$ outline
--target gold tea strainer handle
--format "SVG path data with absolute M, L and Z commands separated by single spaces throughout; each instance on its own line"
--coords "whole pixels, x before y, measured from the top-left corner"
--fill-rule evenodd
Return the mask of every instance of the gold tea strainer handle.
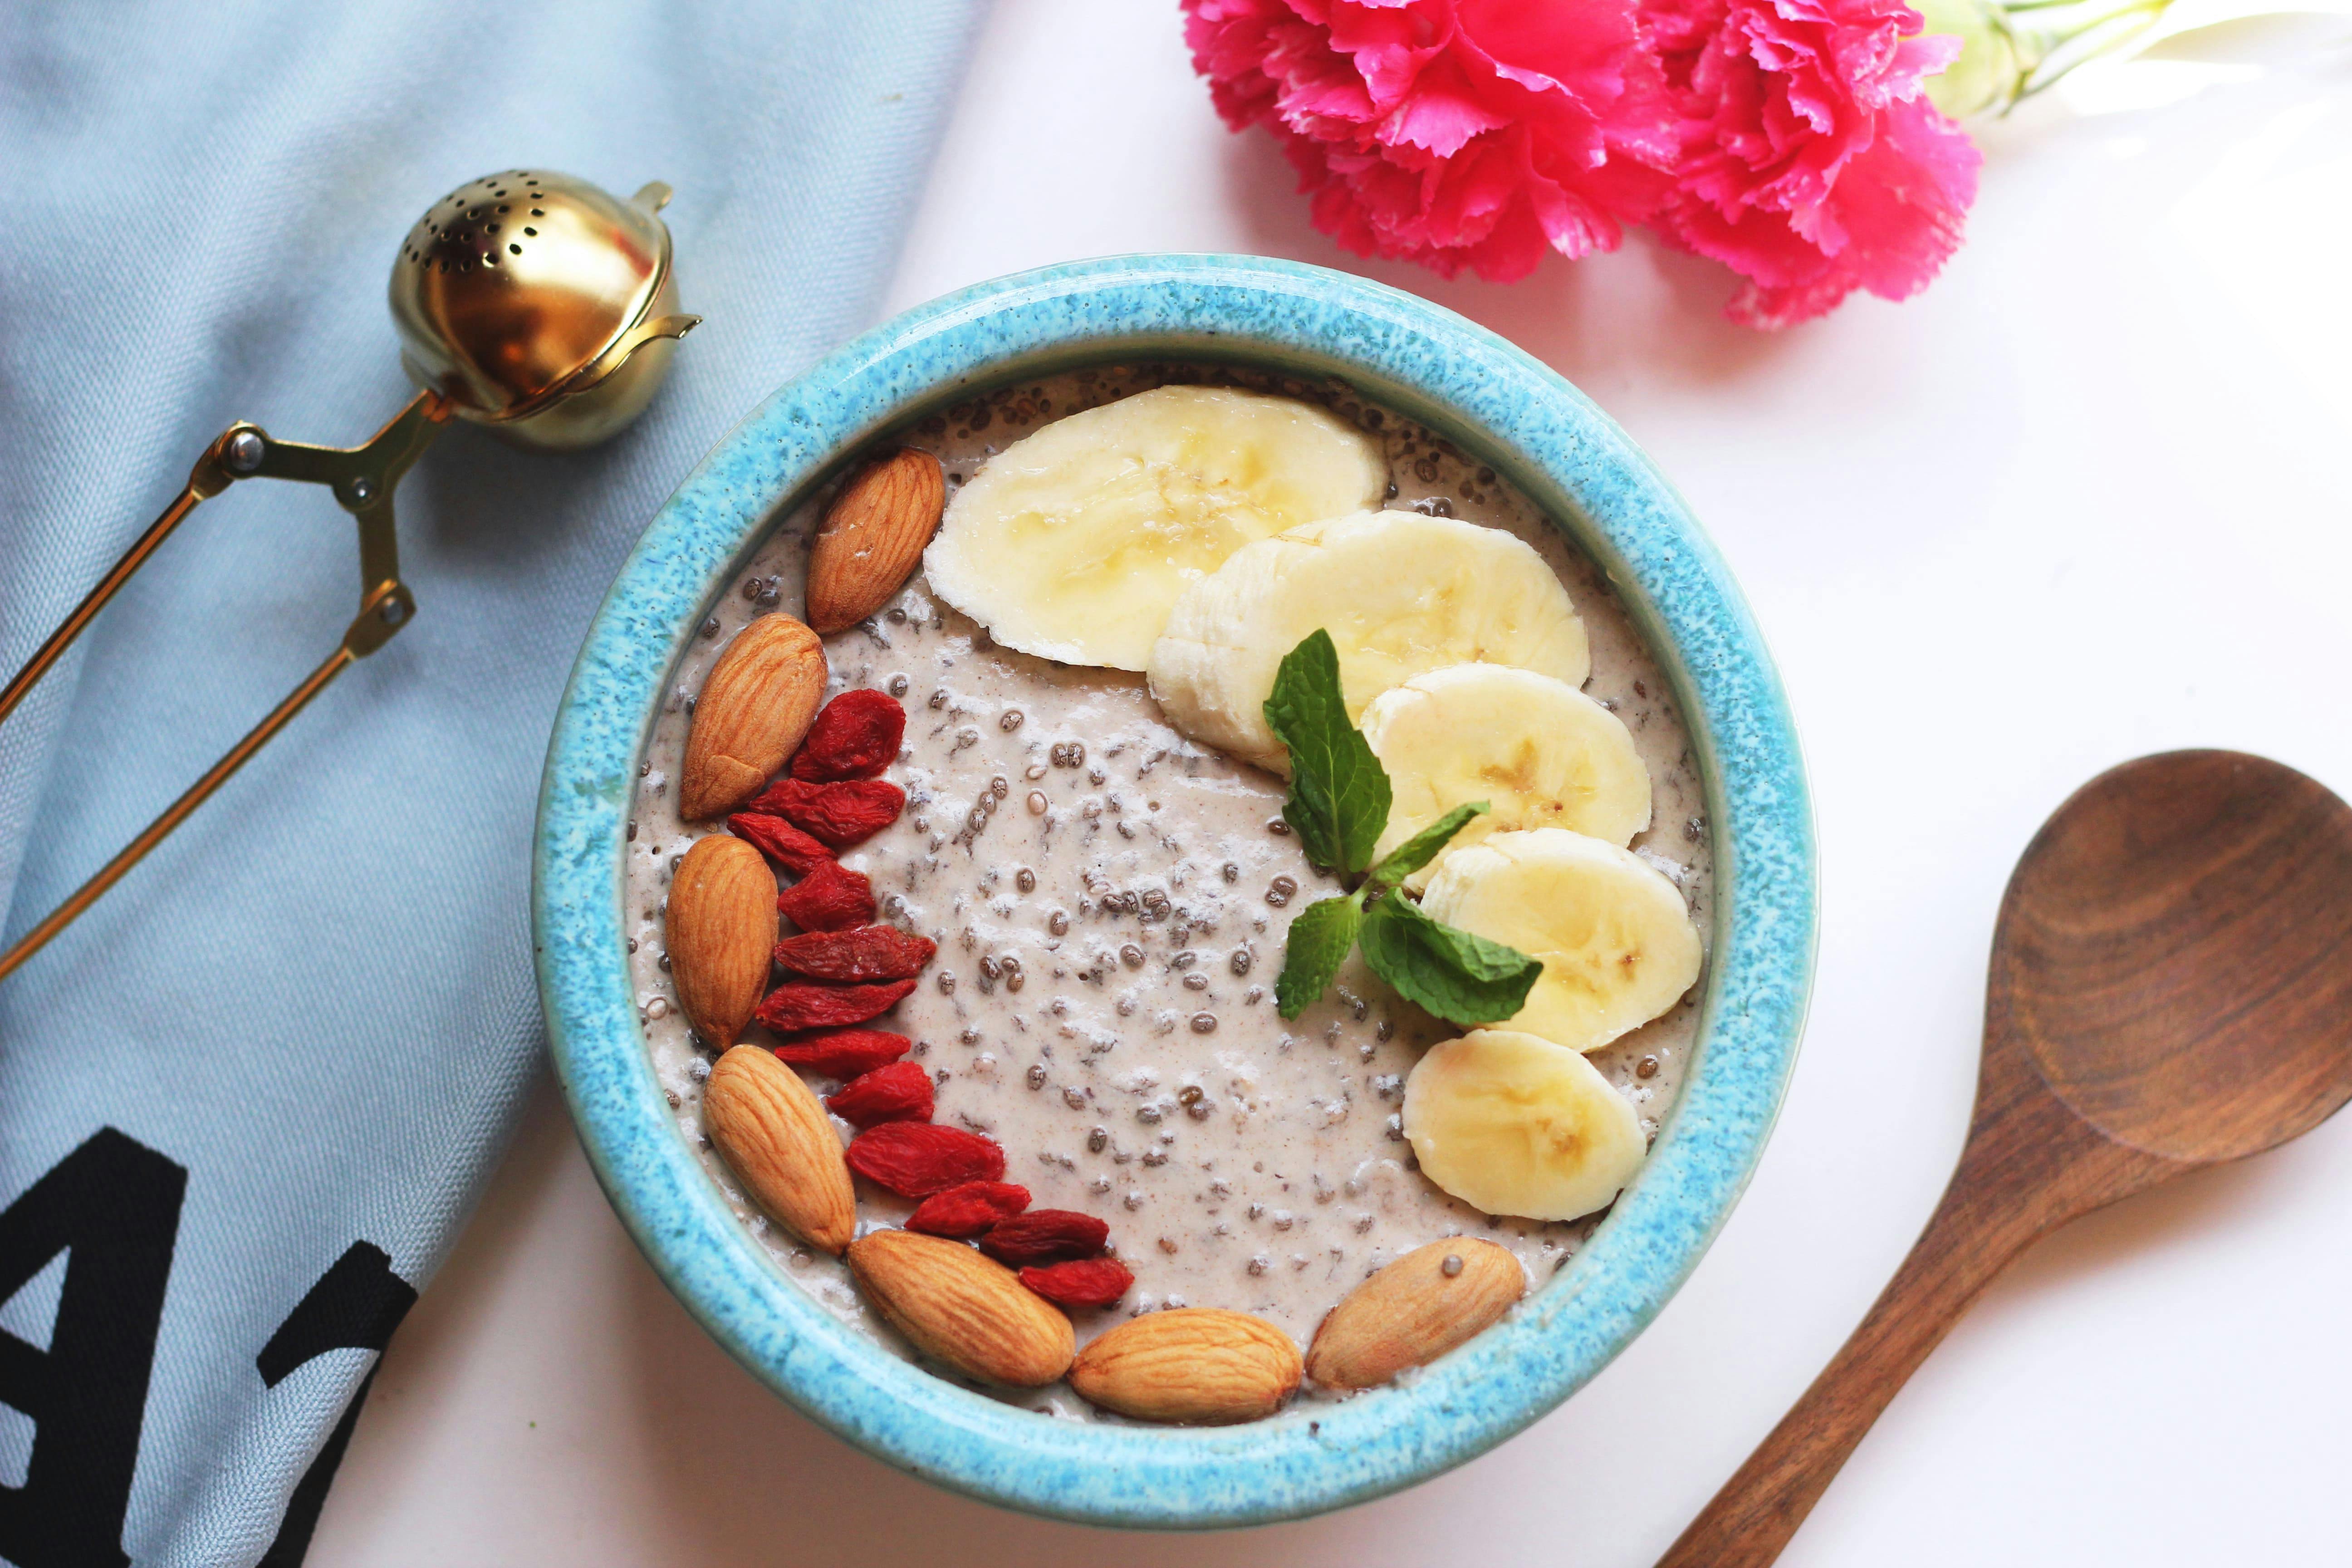
M 524 446 L 552 449 L 582 447 L 612 436 L 638 415 L 664 376 L 674 343 L 701 319 L 679 311 L 669 232 L 657 215 L 671 193 L 656 181 L 623 203 L 589 183 L 551 171 L 509 170 L 471 181 L 433 205 L 409 231 L 392 269 L 387 297 L 407 374 L 425 390 L 364 446 L 345 450 L 275 441 L 252 424 L 234 425 L 209 446 L 181 492 L 0 693 L 2 721 L 194 507 L 244 478 L 274 478 L 326 485 L 360 527 L 361 607 L 336 650 L 244 739 L 67 901 L 0 956 L 3 980 L 101 896 L 351 663 L 378 649 L 415 616 L 415 601 L 400 578 L 391 498 L 399 480 L 452 416 L 477 422 Z
M 4 721 L 105 605 L 194 508 L 245 478 L 274 478 L 326 485 L 358 523 L 362 588 L 359 611 L 333 652 L 288 697 L 110 862 L 0 957 L 0 979 L 10 973 L 87 909 L 194 810 L 345 668 L 384 645 L 415 613 L 415 598 L 400 578 L 392 497 L 398 481 L 448 420 L 451 405 L 438 392 L 422 392 L 370 441 L 356 448 L 340 449 L 273 440 L 253 424 L 235 424 L 213 442 L 194 466 L 185 488 L 0 692 L 0 721 Z

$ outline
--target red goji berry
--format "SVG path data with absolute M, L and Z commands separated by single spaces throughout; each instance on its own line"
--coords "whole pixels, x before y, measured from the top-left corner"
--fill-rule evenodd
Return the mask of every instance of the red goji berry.
M 1024 1186 L 996 1182 L 976 1181 L 955 1186 L 924 1199 L 903 1224 L 907 1229 L 946 1237 L 966 1239 L 979 1235 L 997 1223 L 1023 1211 L 1032 1196 Z
M 751 804 L 757 811 L 782 816 L 834 849 L 847 847 L 866 839 L 898 819 L 907 798 L 902 787 L 887 780 L 865 779 L 817 784 L 787 777 L 773 784 Z
M 797 876 L 805 876 L 834 858 L 830 850 L 822 843 L 778 816 L 746 812 L 730 816 L 727 826 L 733 835 L 745 840 Z
M 1109 1258 L 1064 1261 L 1044 1267 L 1024 1267 L 1017 1273 L 1022 1284 L 1038 1295 L 1065 1307 L 1108 1307 L 1117 1302 L 1133 1284 L 1132 1272 L 1122 1264 Z
M 908 1037 L 881 1030 L 845 1028 L 811 1033 L 774 1047 L 774 1054 L 785 1063 L 827 1077 L 849 1080 L 904 1057 L 913 1044 Z
M 906 978 L 919 974 L 936 953 L 935 942 L 887 925 L 871 925 L 845 930 L 805 933 L 781 940 L 772 951 L 775 963 L 814 979 L 845 982 Z
M 878 775 L 896 758 L 900 748 L 906 720 L 902 705 L 884 693 L 867 689 L 845 691 L 827 703 L 815 718 L 790 767 L 793 778 L 818 782 L 869 778 Z
M 828 931 L 869 924 L 877 909 L 868 878 L 828 860 L 778 894 L 778 910 L 803 931 Z
M 929 1122 L 893 1121 L 862 1131 L 850 1144 L 845 1156 L 851 1170 L 887 1190 L 906 1197 L 923 1198 L 973 1181 L 999 1181 L 1004 1171 L 1004 1152 L 993 1140 L 955 1128 Z
M 893 1121 L 929 1121 L 934 1111 L 934 1093 L 931 1077 L 919 1063 L 899 1061 L 871 1070 L 858 1077 L 824 1101 L 830 1110 L 861 1129 Z
M 860 1024 L 887 1011 L 914 988 L 917 981 L 910 979 L 863 984 L 837 984 L 820 983 L 786 983 L 769 994 L 753 1015 L 761 1025 L 779 1033 Z
M 1108 1238 L 1108 1223 L 1095 1216 L 1075 1211 L 1034 1208 L 1001 1223 L 980 1238 L 981 1249 L 995 1259 L 1014 1267 L 1089 1258 L 1100 1253 Z

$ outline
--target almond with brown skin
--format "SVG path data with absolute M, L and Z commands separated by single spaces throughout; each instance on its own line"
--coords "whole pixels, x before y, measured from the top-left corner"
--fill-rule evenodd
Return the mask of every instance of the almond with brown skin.
M 703 1120 L 711 1142 L 758 1206 L 772 1219 L 814 1246 L 838 1256 L 849 1245 L 856 1229 L 855 1195 L 841 1142 L 818 1099 L 794 1070 L 761 1047 L 738 1046 L 726 1052 L 712 1068 L 704 1089 Z
M 1118 1326 L 1089 1342 L 1069 1369 L 1072 1388 L 1092 1404 L 1137 1419 L 1220 1426 L 1254 1420 L 1274 1414 L 1297 1387 L 1302 1378 L 1302 1358 L 1290 1338 L 1275 1325 L 1247 1314 L 1214 1309 L 1177 1309 L 1153 1312 Z
M 1505 1247 L 1481 1239 L 1452 1238 L 1420 1247 L 1376 1272 L 1328 1313 L 1318 1331 L 1307 1358 L 1307 1372 L 1318 1384 L 1334 1389 L 1363 1389 L 1385 1383 L 1405 1369 L 1424 1364 L 1469 1340 L 1499 1319 L 1525 1293 L 1526 1278 L 1518 1259 Z
M 828 510 L 812 545 L 805 596 L 809 625 L 826 636 L 848 628 L 881 608 L 908 579 L 940 522 L 946 498 L 940 460 L 929 453 L 908 448 L 873 464 L 845 485 Z
M 872 1232 L 849 1246 L 848 1261 L 855 1281 L 891 1324 L 924 1354 L 982 1382 L 1011 1387 L 1035 1387 L 1056 1381 L 1070 1366 L 1076 1343 L 1072 1324 L 1061 1311 L 1021 1285 L 1014 1273 L 959 1241 L 896 1229 Z
M 703 820 L 736 809 L 749 802 L 782 768 L 806 733 L 821 704 L 828 676 L 824 647 L 810 627 L 788 616 L 773 614 L 757 619 L 740 632 L 710 668 L 696 703 L 679 782 L 679 811 L 687 821 Z
M 766 992 L 779 926 L 777 881 L 762 855 L 746 841 L 719 834 L 698 840 L 687 852 L 674 874 L 664 919 L 671 978 L 683 1011 L 695 1032 L 721 1050 L 734 1045 Z

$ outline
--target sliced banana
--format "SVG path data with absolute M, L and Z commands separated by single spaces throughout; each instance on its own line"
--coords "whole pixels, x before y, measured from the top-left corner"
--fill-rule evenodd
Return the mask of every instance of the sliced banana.
M 1446 1193 L 1487 1214 L 1552 1221 L 1574 1219 L 1605 1206 L 1632 1178 L 1645 1155 L 1645 1142 L 1632 1105 L 1580 1054 L 1532 1034 L 1490 1027 L 1440 1044 L 1423 1057 L 1407 1079 L 1402 1116 L 1404 1131 L 1423 1173 Z
M 923 561 L 930 588 L 1010 647 L 1067 663 L 1141 671 L 1180 593 L 1241 548 L 1301 523 L 1375 505 L 1387 489 L 1387 464 L 1378 443 L 1324 409 L 1298 401 L 1224 389 L 1171 385 L 1057 419 L 992 457 L 951 501 Z
M 1360 729 L 1391 781 L 1392 801 L 1388 825 L 1374 852 L 1376 859 L 1454 807 L 1484 800 L 1492 809 L 1467 823 L 1448 844 L 1449 854 L 1503 831 L 1556 826 L 1622 846 L 1650 824 L 1652 781 L 1625 725 L 1600 703 L 1550 676 L 1492 664 L 1469 663 L 1428 672 L 1377 696 L 1364 710 Z M 1433 863 L 1407 879 L 1406 886 L 1419 891 L 1435 873 Z
M 1531 545 L 1503 531 L 1408 510 L 1366 511 L 1311 523 L 1244 548 L 1184 591 L 1150 655 L 1150 687 L 1172 724 L 1194 739 L 1286 774 L 1287 757 L 1266 724 L 1262 710 L 1280 660 L 1314 630 L 1327 629 L 1337 646 L 1347 708 L 1352 720 L 1381 692 L 1444 666 L 1480 661 L 1534 670 L 1576 688 L 1590 672 L 1586 631 L 1558 579 Z
M 1521 1011 L 1502 1024 L 1581 1052 L 1595 1049 L 1669 1009 L 1696 981 L 1702 961 L 1701 942 L 1680 892 L 1664 875 L 1624 848 L 1561 828 L 1498 833 L 1442 858 L 1422 900 L 1422 910 L 1442 922 L 1506 943 L 1539 960 L 1544 966 Z

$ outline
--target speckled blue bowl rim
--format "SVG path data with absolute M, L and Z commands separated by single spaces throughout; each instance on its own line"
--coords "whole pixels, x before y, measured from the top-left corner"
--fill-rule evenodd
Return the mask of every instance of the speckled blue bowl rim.
M 622 1218 L 663 1279 L 731 1355 L 802 1411 L 854 1444 L 911 1473 L 1003 1506 L 1092 1523 L 1150 1528 L 1233 1527 L 1306 1515 L 1380 1496 L 1465 1462 L 1546 1414 L 1601 1369 L 1653 1318 L 1696 1265 L 1759 1162 L 1794 1061 L 1811 982 L 1817 919 L 1811 817 L 1796 734 L 1772 662 L 1729 573 L 1681 500 L 1625 435 L 1570 384 L 1524 353 L 1454 314 L 1402 292 L 1322 268 L 1244 257 L 1144 256 L 1062 265 L 982 284 L 910 310 L 845 346 L 776 393 L 722 441 L 665 505 L 622 570 L 588 633 L 553 730 L 540 808 L 533 876 L 538 968 L 555 1065 L 589 1159 Z M 1045 1419 L 935 1377 L 864 1340 L 804 1294 L 734 1219 L 677 1129 L 650 1065 L 624 958 L 623 832 L 636 764 L 656 701 L 692 631 L 773 521 L 890 426 L 1013 375 L 1165 354 L 1229 358 L 1346 377 L 1369 397 L 1444 431 L 1517 483 L 1605 569 L 1675 681 L 1708 787 L 1719 903 L 1699 1033 L 1685 1087 L 1637 1182 L 1564 1270 L 1505 1321 L 1403 1384 L 1238 1428 L 1169 1429 Z

